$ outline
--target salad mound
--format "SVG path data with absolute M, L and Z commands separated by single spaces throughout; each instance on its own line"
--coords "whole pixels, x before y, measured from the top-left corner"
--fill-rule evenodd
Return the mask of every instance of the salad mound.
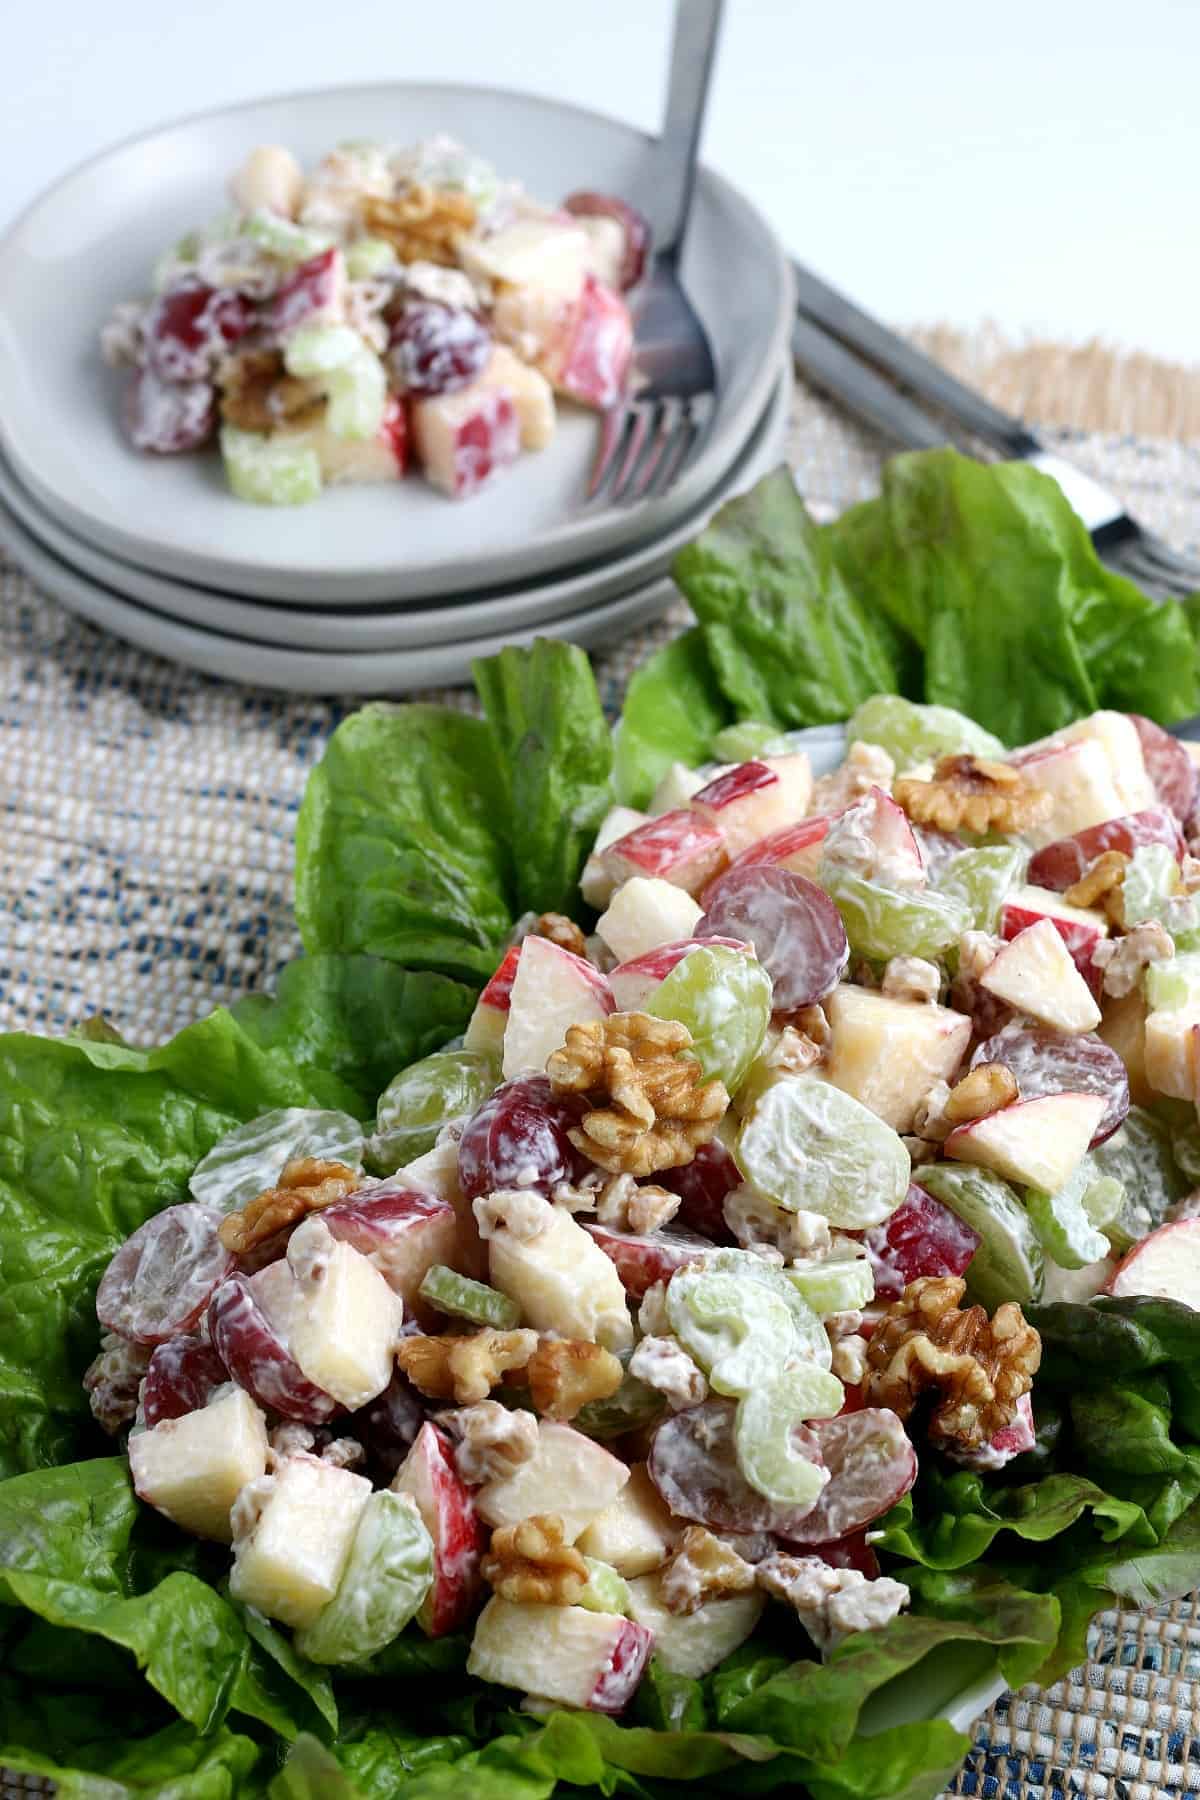
M 229 180 L 233 211 L 182 238 L 156 265 L 152 297 L 120 304 L 100 334 L 105 360 L 129 371 L 120 417 L 134 448 L 160 456 L 196 451 L 218 441 L 231 493 L 249 503 L 290 506 L 313 500 L 325 485 L 397 481 L 415 465 L 431 485 L 453 499 L 469 496 L 556 435 L 556 395 L 597 411 L 612 407 L 627 384 L 634 334 L 624 293 L 639 282 L 649 249 L 650 230 L 639 212 L 618 197 L 579 190 L 557 207 L 543 206 L 448 137 L 437 136 L 409 147 L 367 141 L 343 142 L 307 172 L 284 146 L 258 146 Z
M 0 1225 L 3 1229 L 0 1587 L 6 1600 L 0 1762 L 60 1781 L 64 1792 L 535 1797 L 565 1787 L 654 1795 L 675 1785 L 879 1797 L 935 1789 L 968 1747 L 933 1702 L 999 1665 L 1009 1683 L 1052 1679 L 1079 1660 L 1098 1608 L 1168 1599 L 1200 1581 L 1200 1134 L 1195 1113 L 1200 953 L 1197 763 L 1150 717 L 1107 704 L 1019 745 L 944 703 L 862 694 L 834 756 L 827 731 L 726 712 L 704 739 L 686 680 L 645 737 L 633 702 L 613 745 L 583 654 L 545 641 L 477 667 L 483 718 L 427 706 L 372 706 L 344 721 L 309 784 L 297 838 L 297 907 L 309 953 L 278 984 L 144 1052 L 96 1022 L 68 1040 L 0 1039 Z M 723 668 L 720 633 L 671 646 L 641 679 L 661 692 L 669 670 Z M 645 792 L 620 791 L 620 769 L 658 759 L 680 721 L 692 735 Z M 725 555 L 719 520 L 686 560 Z

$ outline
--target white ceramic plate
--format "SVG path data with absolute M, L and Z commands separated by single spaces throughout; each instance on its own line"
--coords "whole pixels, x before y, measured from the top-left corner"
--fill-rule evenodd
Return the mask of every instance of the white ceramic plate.
M 432 647 L 345 653 L 296 650 L 202 630 L 136 604 L 83 575 L 45 549 L 6 506 L 0 503 L 0 540 L 39 586 L 74 612 L 132 644 L 224 680 L 297 693 L 367 696 L 394 695 L 468 681 L 471 660 L 495 653 L 510 644 L 526 645 L 539 635 L 558 636 L 591 648 L 616 638 L 661 614 L 679 595 L 670 580 L 660 578 L 618 598 L 566 618 L 477 638 L 462 634 L 454 642 Z
M 683 273 L 712 339 L 720 375 L 719 405 L 706 446 L 666 498 L 631 509 L 587 507 L 582 498 L 598 430 L 594 416 L 565 405 L 560 432 L 547 452 L 526 456 L 499 484 L 467 502 L 450 503 L 417 478 L 385 487 L 332 490 L 308 507 L 284 511 L 241 504 L 230 497 L 216 456 L 141 456 L 123 441 L 116 416 L 120 379 L 100 363 L 96 334 L 115 301 L 145 292 L 155 258 L 183 232 L 222 210 L 224 180 L 255 143 L 286 142 L 308 163 L 346 136 L 408 140 L 446 130 L 550 200 L 580 186 L 613 191 L 636 201 L 653 183 L 652 141 L 625 124 L 554 102 L 488 88 L 390 83 L 267 99 L 183 120 L 122 144 L 83 165 L 37 200 L 0 243 L 0 436 L 20 478 L 65 525 L 117 556 L 206 585 L 293 602 L 425 598 L 517 581 L 649 541 L 692 512 L 739 456 L 775 384 L 789 327 L 791 299 L 786 259 L 773 233 L 749 203 L 711 171 L 699 176 Z
M 160 576 L 102 552 L 66 530 L 21 484 L 0 456 L 0 501 L 54 558 L 125 598 L 204 629 L 296 648 L 341 651 L 426 647 L 459 641 L 465 633 L 509 632 L 567 618 L 624 595 L 666 575 L 673 554 L 700 530 L 708 515 L 726 499 L 748 487 L 784 458 L 792 381 L 790 368 L 779 383 L 764 419 L 729 476 L 695 514 L 649 548 L 596 566 L 578 575 L 505 594 L 420 609 L 382 607 L 325 612 L 237 598 Z

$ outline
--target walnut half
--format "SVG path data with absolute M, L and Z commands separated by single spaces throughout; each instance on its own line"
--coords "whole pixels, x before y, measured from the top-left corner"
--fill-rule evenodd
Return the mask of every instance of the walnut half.
M 402 1372 L 424 1394 L 435 1399 L 452 1399 L 462 1407 L 482 1402 L 507 1373 L 523 1370 L 538 1347 L 537 1334 L 528 1328 L 508 1331 L 489 1328 L 467 1336 L 433 1336 L 415 1335 L 400 1339 L 395 1358 Z
M 588 1568 L 581 1552 L 565 1543 L 563 1520 L 556 1514 L 531 1515 L 512 1527 L 497 1529 L 492 1536 L 490 1549 L 482 1564 L 483 1576 L 497 1594 L 512 1602 L 528 1604 L 576 1605 L 588 1581 Z
M 1047 818 L 1054 804 L 1050 793 L 1033 785 L 1021 770 L 1010 764 L 984 760 L 963 753 L 941 757 L 935 766 L 932 781 L 903 776 L 894 784 L 893 797 L 913 822 L 950 832 L 961 826 L 979 834 L 992 830 L 1007 833 L 1023 831 Z
M 243 1210 L 227 1214 L 218 1229 L 218 1237 L 223 1246 L 235 1255 L 244 1255 L 279 1231 L 363 1186 L 363 1177 L 343 1164 L 312 1158 L 302 1158 L 286 1164 L 276 1188 L 266 1190 L 251 1200 Z
M 926 1396 L 935 1397 L 927 1432 L 932 1444 L 966 1449 L 980 1447 L 1016 1418 L 1019 1399 L 1029 1391 L 1041 1359 L 1041 1339 L 1014 1302 L 1003 1302 L 990 1321 L 982 1306 L 959 1309 L 967 1285 L 960 1277 L 925 1277 L 911 1283 L 885 1315 L 868 1342 L 864 1397 L 868 1405 L 889 1408 L 906 1421 Z
M 603 1020 L 569 1027 L 564 1045 L 550 1055 L 545 1068 L 556 1094 L 582 1096 L 588 1105 L 580 1124 L 568 1133 L 576 1148 L 610 1172 L 641 1176 L 692 1162 L 698 1147 L 711 1138 L 728 1105 L 728 1095 L 720 1080 L 704 1080 L 696 1059 L 682 1054 L 691 1048 L 691 1035 L 683 1024 L 635 1012 L 611 1014 Z

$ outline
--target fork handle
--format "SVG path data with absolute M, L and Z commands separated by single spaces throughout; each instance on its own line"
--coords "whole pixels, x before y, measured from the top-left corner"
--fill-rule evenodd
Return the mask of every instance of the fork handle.
M 960 427 L 1010 457 L 1026 458 L 1043 448 L 1037 439 L 1019 422 L 954 377 L 940 365 L 856 306 L 852 301 L 798 263 L 792 265 L 800 315 L 825 329 L 847 346 L 872 360 L 885 374 L 902 383 L 923 400 L 939 408 Z
M 685 229 L 695 180 L 696 165 L 724 0 L 676 0 L 665 115 L 655 168 L 655 234 L 658 253 L 678 253 Z
M 951 440 L 949 433 L 936 420 L 818 325 L 799 314 L 793 322 L 792 352 L 800 369 L 816 386 L 843 404 L 852 413 L 881 432 L 889 441 L 905 449 L 932 449 L 945 447 Z

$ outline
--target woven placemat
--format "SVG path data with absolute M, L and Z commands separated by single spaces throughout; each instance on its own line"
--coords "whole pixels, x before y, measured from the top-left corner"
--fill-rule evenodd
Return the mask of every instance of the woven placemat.
M 308 772 L 352 700 L 300 699 L 217 682 L 136 651 L 78 620 L 33 587 L 0 551 L 0 800 L 5 814 L 0 901 L 0 1028 L 55 1032 L 101 1010 L 134 1042 L 161 1040 L 212 1005 L 265 985 L 300 947 L 291 913 L 291 860 L 295 818 Z M 1033 1800 L 1075 1793 L 1143 1800 L 1200 1792 L 1200 1604 L 1188 1600 L 1151 1613 L 1107 1612 L 1095 1623 L 1091 1661 L 1052 1689 L 1005 1696 L 981 1721 L 953 1793 Z M 1200 542 L 1200 447 L 1122 433 L 1054 430 L 1055 445 L 1120 495 L 1132 511 L 1183 548 Z M 807 497 L 840 508 L 877 490 L 882 446 L 801 387 L 794 404 L 790 453 Z M 609 647 L 594 659 L 606 704 L 615 712 L 631 669 L 689 618 L 681 602 L 661 623 Z M 964 340 L 956 353 L 974 368 L 986 362 L 986 348 Z M 470 705 L 461 689 L 440 697 Z

